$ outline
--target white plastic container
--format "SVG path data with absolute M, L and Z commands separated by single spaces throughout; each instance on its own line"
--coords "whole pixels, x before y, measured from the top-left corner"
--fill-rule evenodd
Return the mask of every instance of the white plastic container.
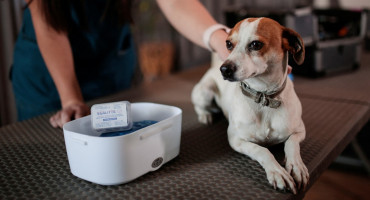
M 180 146 L 181 132 L 182 110 L 176 107 L 165 105 L 150 103 L 134 103 L 130 105 L 133 122 L 147 120 L 159 121 L 157 123 L 141 129 L 127 135 L 108 137 L 99 137 L 100 133 L 92 129 L 90 115 L 67 123 L 63 127 L 65 141 L 68 158 L 72 174 L 80 178 L 102 185 L 115 185 L 125 183 L 137 178 L 147 172 L 156 170 L 164 164 L 174 158 L 179 154 Z

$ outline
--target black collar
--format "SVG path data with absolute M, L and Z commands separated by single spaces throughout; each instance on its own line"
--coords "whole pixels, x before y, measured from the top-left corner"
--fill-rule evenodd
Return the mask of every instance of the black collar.
M 240 86 L 242 91 L 244 95 L 253 99 L 257 104 L 261 104 L 263 106 L 267 106 L 271 108 L 277 108 L 281 105 L 281 101 L 276 99 L 275 98 L 282 92 L 286 85 L 287 79 L 287 77 L 281 87 L 277 90 L 272 91 L 268 92 L 266 91 L 260 92 L 262 91 L 257 91 L 251 88 L 250 87 L 249 85 L 243 82 L 240 82 Z

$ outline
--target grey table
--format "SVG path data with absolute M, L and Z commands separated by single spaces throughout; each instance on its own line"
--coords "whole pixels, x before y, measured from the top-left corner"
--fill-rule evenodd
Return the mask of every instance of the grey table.
M 228 144 L 226 131 L 228 123 L 221 115 L 212 126 L 205 126 L 198 123 L 197 118 L 190 100 L 190 93 L 194 85 L 200 78 L 208 67 L 199 67 L 176 74 L 150 84 L 144 84 L 126 91 L 90 102 L 90 104 L 126 100 L 133 102 L 153 102 L 178 106 L 183 110 L 183 119 L 180 155 L 154 172 L 149 173 L 129 183 L 116 186 L 102 186 L 82 180 L 72 175 L 69 168 L 62 130 L 52 128 L 47 121 L 51 114 L 44 115 L 25 121 L 5 126 L 0 128 L 0 199 L 88 199 L 92 198 L 111 199 L 302 199 L 306 191 L 301 191 L 296 196 L 288 192 L 274 190 L 268 183 L 264 171 L 258 163 L 243 155 L 232 150 Z M 301 80 L 297 79 L 297 90 L 303 105 L 303 118 L 307 131 L 307 137 L 301 146 L 302 157 L 308 168 L 311 177 L 308 190 L 321 174 L 342 151 L 369 119 L 369 104 L 340 98 L 330 94 L 328 99 L 323 92 L 313 90 L 309 93 L 307 89 L 314 80 Z M 280 163 L 284 158 L 282 145 L 270 148 Z

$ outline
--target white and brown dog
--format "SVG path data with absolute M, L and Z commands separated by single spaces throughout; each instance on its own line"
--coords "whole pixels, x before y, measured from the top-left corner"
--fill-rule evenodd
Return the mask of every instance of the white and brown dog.
M 295 93 L 292 81 L 288 77 L 288 52 L 292 54 L 296 64 L 303 64 L 305 52 L 303 42 L 299 34 L 292 30 L 282 26 L 274 20 L 267 18 L 248 18 L 239 22 L 231 31 L 226 42 L 226 46 L 230 54 L 225 62 L 215 67 L 211 67 L 192 91 L 192 100 L 200 122 L 207 124 L 212 123 L 212 109 L 214 100 L 229 122 L 227 133 L 230 146 L 236 151 L 246 155 L 260 163 L 265 170 L 269 182 L 274 188 L 289 189 L 294 193 L 307 185 L 309 178 L 308 171 L 300 156 L 300 143 L 305 137 L 305 127 L 301 117 L 302 109 L 300 101 Z M 284 169 L 276 160 L 269 150 L 263 146 L 276 144 L 285 142 L 284 148 L 286 160 Z

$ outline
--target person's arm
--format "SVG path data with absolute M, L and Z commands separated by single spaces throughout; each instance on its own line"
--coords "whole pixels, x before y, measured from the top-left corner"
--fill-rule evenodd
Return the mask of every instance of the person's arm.
M 49 119 L 53 127 L 62 127 L 64 123 L 68 122 L 73 118 L 79 118 L 87 114 L 89 109 L 84 102 L 74 69 L 73 57 L 71 47 L 66 33 L 62 32 L 57 32 L 47 24 L 40 8 L 40 1 L 33 1 L 29 6 L 36 35 L 37 43 L 45 63 L 55 84 L 59 94 L 62 106 L 62 110 L 58 112 Z
M 198 45 L 202 47 L 206 47 L 203 41 L 203 35 L 206 30 L 213 25 L 218 23 L 214 19 L 205 8 L 198 0 L 156 0 L 159 6 L 166 17 L 175 29 L 191 41 Z M 229 54 L 226 48 L 225 41 L 226 43 L 227 33 L 223 30 L 219 29 L 212 34 L 210 38 L 210 45 L 213 50 L 215 50 L 222 60 L 225 60 Z

